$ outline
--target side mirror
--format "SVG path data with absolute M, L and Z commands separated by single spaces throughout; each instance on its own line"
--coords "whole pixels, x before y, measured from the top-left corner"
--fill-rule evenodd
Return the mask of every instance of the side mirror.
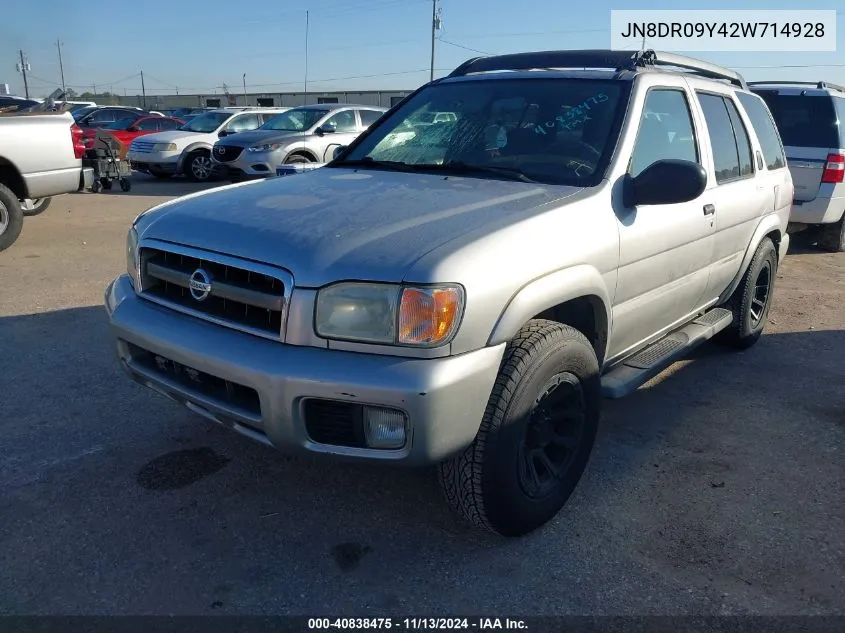
M 673 204 L 688 202 L 696 199 L 704 192 L 707 182 L 706 172 L 700 164 L 684 160 L 667 159 L 657 161 L 648 167 L 636 177 L 625 176 L 625 206 Z
M 326 124 L 317 128 L 317 133 L 320 135 L 335 133 L 336 132 L 335 128 L 330 125 Z
M 225 130 L 221 130 L 218 134 L 218 137 L 221 138 L 225 137 L 229 135 L 230 135 L 230 131 L 223 129 Z
M 128 126 L 127 131 L 133 132 L 136 132 L 140 130 L 141 129 L 137 126 L 133 125 L 129 127 Z
M 337 159 L 341 152 L 345 150 L 347 146 L 341 145 L 335 148 L 332 155 L 332 160 Z

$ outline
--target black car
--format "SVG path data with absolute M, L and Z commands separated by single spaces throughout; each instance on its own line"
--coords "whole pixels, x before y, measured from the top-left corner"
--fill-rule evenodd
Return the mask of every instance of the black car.
M 114 122 L 121 120 L 151 116 L 150 112 L 137 108 L 125 106 L 89 106 L 72 111 L 72 115 L 77 125 L 82 128 L 99 128 Z

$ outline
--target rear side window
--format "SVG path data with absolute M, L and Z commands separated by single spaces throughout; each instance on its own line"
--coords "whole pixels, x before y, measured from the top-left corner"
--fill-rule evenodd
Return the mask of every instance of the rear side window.
M 775 91 L 759 91 L 758 93 L 766 102 L 775 121 L 784 145 L 788 146 L 822 148 L 826 149 L 843 147 L 845 139 L 841 138 L 843 132 L 837 124 L 837 116 L 833 98 L 827 95 L 814 96 L 791 94 L 780 94 Z
M 771 116 L 767 110 L 765 105 L 761 99 L 751 94 L 738 92 L 737 97 L 747 114 L 758 138 L 768 170 L 776 170 L 786 166 L 786 161 L 782 144 L 777 130 Z
M 742 177 L 740 164 L 738 143 L 724 97 L 718 95 L 698 93 L 698 97 L 705 119 L 710 137 L 717 183 L 722 184 Z
M 840 141 L 839 149 L 845 148 L 845 97 L 834 97 L 833 101 L 838 120 L 838 128 Z
M 752 150 L 748 134 L 744 124 L 735 105 L 732 100 L 726 98 L 725 102 L 737 142 L 737 146 L 740 165 L 740 177 L 745 176 L 752 175 L 754 171 L 752 165 Z
M 362 127 L 367 128 L 377 121 L 382 114 L 382 112 L 370 110 L 363 110 L 362 108 L 359 112 L 361 119 Z

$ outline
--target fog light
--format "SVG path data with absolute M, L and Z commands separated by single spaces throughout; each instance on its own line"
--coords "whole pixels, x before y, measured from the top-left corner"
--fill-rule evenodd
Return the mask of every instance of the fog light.
M 364 429 L 366 442 L 369 448 L 386 449 L 397 449 L 403 447 L 406 441 L 405 414 L 396 410 L 377 407 L 364 407 Z

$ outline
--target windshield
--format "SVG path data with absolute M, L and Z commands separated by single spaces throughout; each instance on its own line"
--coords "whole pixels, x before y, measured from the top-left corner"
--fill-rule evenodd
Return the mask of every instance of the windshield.
M 309 129 L 324 116 L 329 112 L 326 110 L 322 110 L 306 108 L 290 109 L 282 114 L 271 119 L 259 128 L 263 130 L 286 131 L 303 131 Z
M 204 133 L 209 133 L 213 132 L 221 125 L 231 117 L 235 113 L 221 112 L 209 112 L 198 116 L 192 120 L 181 128 L 183 130 Z
M 598 184 L 610 158 L 624 106 L 623 91 L 629 88 L 623 82 L 586 79 L 534 78 L 447 82 L 426 87 L 394 112 L 335 165 L 373 163 L 373 168 L 382 168 L 448 171 L 451 166 L 465 174 L 494 178 L 520 178 L 544 183 L 581 185 Z
M 828 96 L 792 95 L 779 94 L 775 91 L 759 91 L 758 93 L 767 103 L 785 146 L 833 148 L 845 147 L 845 123 L 837 127 L 837 116 L 832 98 Z

